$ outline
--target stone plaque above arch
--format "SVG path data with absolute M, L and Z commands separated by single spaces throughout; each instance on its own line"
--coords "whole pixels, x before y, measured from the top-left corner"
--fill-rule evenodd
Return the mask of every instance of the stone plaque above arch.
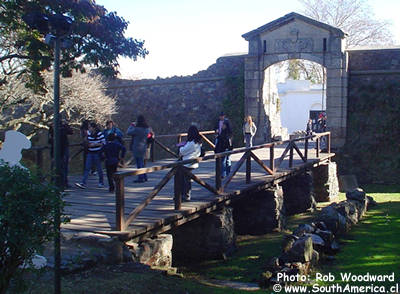
M 326 68 L 327 83 L 326 87 L 327 103 L 326 111 L 328 118 L 328 128 L 332 133 L 332 147 L 340 147 L 345 143 L 346 127 L 347 99 L 347 63 L 345 51 L 346 34 L 339 29 L 293 12 L 242 35 L 249 43 L 249 52 L 245 61 L 245 113 L 253 116 L 260 129 L 269 128 L 275 124 L 271 120 L 272 114 L 271 99 L 272 92 L 269 88 L 271 83 L 266 83 L 267 79 L 271 80 L 270 76 L 271 72 L 267 70 L 269 66 L 279 62 L 294 59 L 303 59 L 318 63 Z M 270 128 L 269 133 L 269 140 L 275 133 Z M 268 137 L 262 134 L 258 134 L 259 139 Z M 300 130 L 305 126 L 299 126 Z

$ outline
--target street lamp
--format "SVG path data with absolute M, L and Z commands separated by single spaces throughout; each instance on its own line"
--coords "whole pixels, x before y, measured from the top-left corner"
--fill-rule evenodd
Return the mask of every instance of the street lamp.
M 61 171 L 60 144 L 60 90 L 60 51 L 62 38 L 70 33 L 72 25 L 72 19 L 61 14 L 46 15 L 39 12 L 31 12 L 23 17 L 23 20 L 32 28 L 36 29 L 45 36 L 46 43 L 51 44 L 54 40 L 54 104 L 53 137 L 53 141 L 55 168 L 56 184 L 60 189 L 64 188 L 64 178 Z M 61 283 L 60 266 L 61 262 L 60 239 L 60 210 L 58 206 L 56 208 L 54 219 L 56 235 L 54 241 L 55 277 L 55 294 L 61 293 Z

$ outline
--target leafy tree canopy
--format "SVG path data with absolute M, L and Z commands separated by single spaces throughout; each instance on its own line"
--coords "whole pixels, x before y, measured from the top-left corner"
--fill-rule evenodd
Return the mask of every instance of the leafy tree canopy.
M 144 41 L 125 37 L 124 34 L 129 23 L 114 12 L 109 12 L 104 7 L 97 4 L 92 0 L 0 0 L 0 60 L 3 73 L 1 83 L 7 82 L 7 76 L 15 74 L 28 73 L 29 77 L 27 86 L 37 90 L 42 90 L 43 80 L 41 72 L 51 67 L 53 56 L 53 48 L 44 42 L 45 31 L 30 28 L 22 18 L 29 13 L 35 12 L 47 15 L 62 14 L 69 17 L 73 20 L 72 29 L 68 37 L 72 45 L 62 50 L 61 63 L 61 71 L 64 76 L 70 76 L 73 69 L 83 71 L 85 65 L 93 66 L 99 68 L 100 72 L 109 76 L 115 76 L 118 72 L 118 56 L 131 58 L 135 60 L 139 57 L 144 57 L 149 53 L 144 47 Z

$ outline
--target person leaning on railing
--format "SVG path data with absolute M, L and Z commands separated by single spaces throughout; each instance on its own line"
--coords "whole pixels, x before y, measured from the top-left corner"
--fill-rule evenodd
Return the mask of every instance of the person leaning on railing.
M 179 154 L 183 160 L 193 159 L 201 156 L 201 145 L 202 139 L 196 126 L 193 125 L 189 127 L 188 132 L 187 140 L 186 144 L 179 148 Z M 182 201 L 190 201 L 191 197 L 191 179 L 186 173 L 182 173 L 183 175 L 182 184 L 183 182 L 182 197 Z M 182 167 L 186 169 L 190 172 L 194 169 L 199 168 L 199 163 L 197 162 L 187 164 Z

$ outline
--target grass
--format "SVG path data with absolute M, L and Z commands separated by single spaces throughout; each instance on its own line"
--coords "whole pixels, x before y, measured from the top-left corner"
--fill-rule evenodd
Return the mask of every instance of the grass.
M 360 274 L 364 275 L 368 272 L 371 274 L 381 275 L 395 273 L 400 274 L 400 186 L 383 186 L 375 185 L 366 187 L 365 191 L 377 201 L 379 205 L 367 212 L 367 214 L 364 218 L 358 225 L 354 226 L 351 232 L 341 240 L 343 246 L 341 251 L 336 257 L 336 261 L 328 266 L 324 266 L 320 271 L 324 273 L 332 273 L 336 278 L 335 282 L 344 283 L 340 278 L 340 273 L 347 273 Z

